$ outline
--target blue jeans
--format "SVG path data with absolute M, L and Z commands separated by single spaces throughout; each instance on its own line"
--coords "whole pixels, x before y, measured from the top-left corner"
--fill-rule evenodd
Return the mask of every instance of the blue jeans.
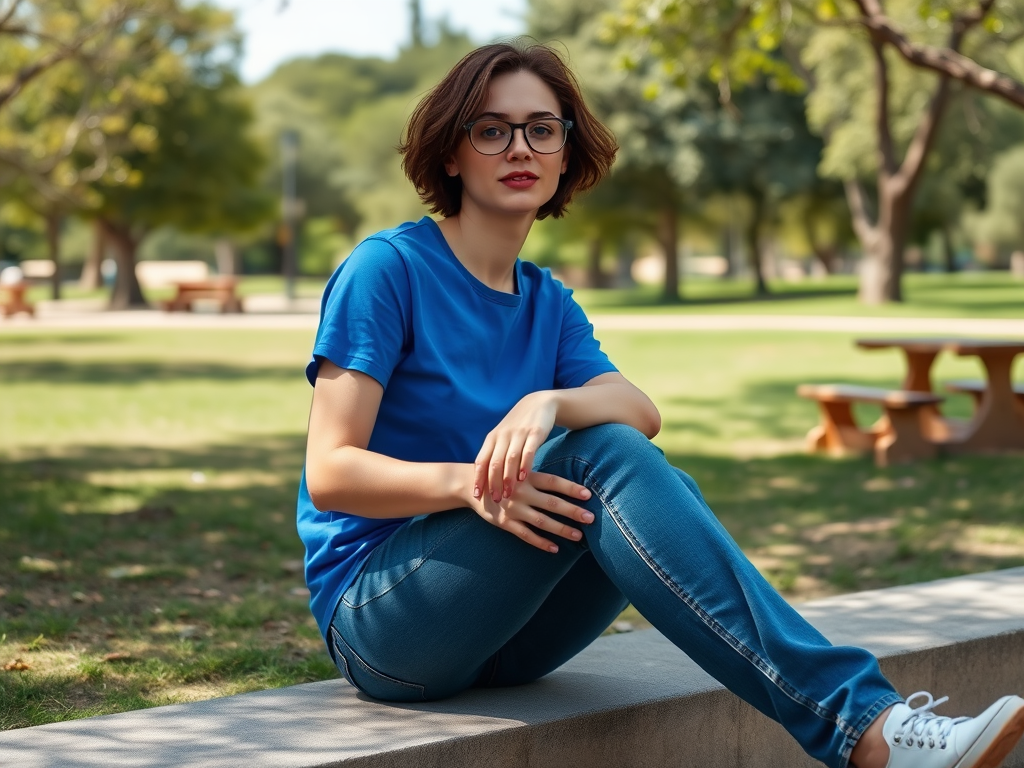
M 629 601 L 665 636 L 726 687 L 786 728 L 809 754 L 830 766 L 845 767 L 857 739 L 882 710 L 902 699 L 882 675 L 873 656 L 863 649 L 833 646 L 786 603 L 750 563 L 708 507 L 693 479 L 668 463 L 661 451 L 630 426 L 610 424 L 569 432 L 546 442 L 538 453 L 533 469 L 569 478 L 593 491 L 588 502 L 573 501 L 596 515 L 579 543 L 558 538 L 559 553 L 547 553 L 492 525 L 466 508 L 413 518 L 373 551 L 356 579 L 342 597 L 333 618 L 328 645 L 345 678 L 369 696 L 383 700 L 409 702 L 444 698 L 472 687 L 498 687 L 528 683 L 556 669 L 598 637 Z

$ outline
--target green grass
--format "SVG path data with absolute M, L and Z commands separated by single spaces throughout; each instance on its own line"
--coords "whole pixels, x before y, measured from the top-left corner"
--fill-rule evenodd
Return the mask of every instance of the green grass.
M 765 314 L 892 317 L 970 317 L 1021 318 L 1024 314 L 1024 281 L 1005 272 L 969 272 L 956 274 L 908 273 L 904 279 L 905 301 L 901 304 L 867 307 L 856 300 L 857 276 L 835 275 L 822 280 L 810 279 L 798 282 L 770 281 L 771 295 L 762 299 L 753 298 L 753 283 L 744 279 L 687 278 L 681 283 L 682 301 L 675 305 L 662 304 L 659 286 L 643 286 L 628 290 L 612 289 L 604 290 L 578 289 L 575 296 L 588 312 L 613 313 L 656 313 Z M 284 282 L 281 277 L 272 275 L 243 276 L 238 289 L 241 296 L 284 293 Z M 297 297 L 318 297 L 327 283 L 325 278 L 302 277 L 296 282 Z M 66 285 L 63 294 L 68 299 L 106 299 L 108 290 L 83 291 L 73 285 Z M 31 301 L 47 300 L 50 294 L 48 286 L 35 286 L 27 295 Z M 171 289 L 147 291 L 150 302 L 171 297 Z
M 313 337 L 306 331 L 7 331 L 0 337 L 0 667 L 19 661 L 30 669 L 0 672 L 0 729 L 203 698 L 336 676 L 308 611 L 297 561 L 303 556 L 292 522 L 310 392 L 302 373 Z M 837 380 L 887 385 L 899 382 L 904 364 L 896 352 L 862 352 L 843 334 L 607 332 L 602 343 L 625 374 L 653 396 L 664 416 L 664 429 L 656 441 L 673 463 L 693 474 L 724 523 L 773 584 L 797 599 L 1024 564 L 1024 527 L 1019 514 L 1024 485 L 1019 456 L 956 458 L 879 471 L 867 459 L 835 460 L 801 454 L 802 436 L 816 421 L 815 406 L 793 395 L 799 382 Z M 976 362 L 944 355 L 936 368 L 938 378 L 978 375 Z M 953 398 L 949 410 L 966 416 L 967 398 Z
M 952 274 L 906 274 L 903 285 L 905 297 L 904 303 L 867 307 L 856 299 L 857 277 L 849 275 L 833 276 L 821 281 L 811 280 L 788 283 L 774 280 L 771 284 L 772 295 L 761 300 L 753 299 L 753 285 L 746 281 L 697 278 L 681 283 L 682 303 L 666 306 L 660 302 L 660 288 L 644 287 L 628 290 L 579 290 L 576 296 L 588 312 L 757 314 L 897 317 L 973 317 L 1018 318 L 1024 316 L 1024 281 L 1003 272 L 975 272 Z

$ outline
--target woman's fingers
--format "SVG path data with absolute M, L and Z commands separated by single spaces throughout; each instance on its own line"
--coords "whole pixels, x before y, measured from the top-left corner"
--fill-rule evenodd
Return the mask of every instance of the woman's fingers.
M 556 475 L 540 472 L 534 472 L 530 475 L 531 485 L 545 497 L 543 509 L 587 523 L 592 522 L 594 516 L 589 511 L 550 494 L 556 493 L 566 497 L 587 500 L 591 498 L 591 491 L 586 487 Z M 534 507 L 538 503 L 531 502 Z
M 525 504 L 510 505 L 506 511 L 505 528 L 519 536 L 532 545 L 553 552 L 559 551 L 557 545 L 537 533 L 534 529 L 573 541 L 579 541 L 582 537 L 582 533 L 574 527 L 558 521 L 530 506 Z
M 503 470 L 502 490 L 504 499 L 511 498 L 513 492 L 515 488 L 516 483 L 519 479 L 522 450 L 522 442 L 516 438 L 513 438 L 510 443 L 505 455 L 505 464 Z
M 523 448 L 518 470 L 517 481 L 524 481 L 532 468 L 536 453 L 546 438 L 546 435 L 539 434 L 539 430 L 531 430 L 527 435 Z
M 509 437 L 505 434 L 499 432 L 495 437 L 493 450 L 488 463 L 488 494 L 493 501 L 497 502 L 501 500 L 503 495 L 503 480 L 505 469 L 505 459 L 509 446 Z
M 474 462 L 474 498 L 481 498 L 488 494 L 488 472 L 490 461 L 494 451 L 495 438 L 492 432 L 486 438 Z

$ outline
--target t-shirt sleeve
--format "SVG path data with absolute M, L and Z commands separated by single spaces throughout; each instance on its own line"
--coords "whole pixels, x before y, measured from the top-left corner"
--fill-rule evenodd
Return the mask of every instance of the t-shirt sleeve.
M 401 256 L 393 245 L 384 240 L 370 239 L 360 243 L 328 283 L 322 303 L 320 324 L 313 350 L 313 358 L 306 368 L 307 379 L 314 385 L 320 363 L 324 358 L 342 368 L 360 371 L 371 376 L 385 387 L 408 346 L 411 311 L 411 293 L 407 269 Z
M 555 374 L 555 388 L 564 389 L 579 387 L 594 377 L 605 373 L 618 371 L 601 349 L 599 343 L 594 337 L 592 324 L 587 319 L 582 309 L 572 297 L 572 290 L 562 287 L 563 310 Z

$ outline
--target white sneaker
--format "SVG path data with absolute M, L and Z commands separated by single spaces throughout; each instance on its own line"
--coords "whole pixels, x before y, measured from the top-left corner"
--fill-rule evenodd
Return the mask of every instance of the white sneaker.
M 931 710 L 949 699 L 944 697 L 936 701 L 929 692 L 918 692 L 909 697 L 904 704 L 895 704 L 883 725 L 883 735 L 890 749 L 887 768 L 997 768 L 1011 751 L 1024 733 L 1024 699 L 1017 696 L 1004 696 L 975 718 L 964 717 L 950 718 L 935 715 Z M 920 697 L 925 697 L 927 702 L 915 708 L 910 703 Z

